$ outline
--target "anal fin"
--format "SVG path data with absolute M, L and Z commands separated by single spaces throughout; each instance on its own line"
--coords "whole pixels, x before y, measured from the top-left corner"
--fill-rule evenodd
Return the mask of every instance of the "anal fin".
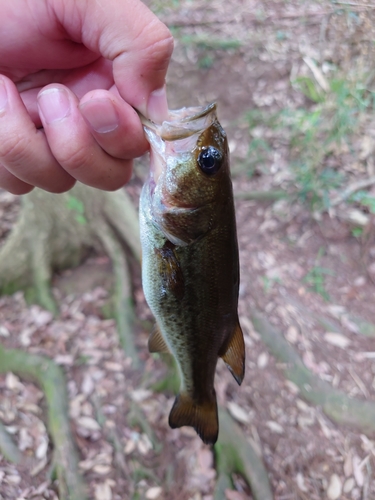
M 218 433 L 218 414 L 216 398 L 214 394 L 212 399 L 201 404 L 196 403 L 187 393 L 181 393 L 176 398 L 169 416 L 169 424 L 171 428 L 178 428 L 186 425 L 193 427 L 204 443 L 209 444 L 213 444 L 217 441 Z
M 156 324 L 150 335 L 148 342 L 148 346 L 150 354 L 151 353 L 170 353 L 170 351 L 165 340 L 164 339 L 158 325 Z
M 243 335 L 241 327 L 237 319 L 237 323 L 224 353 L 219 355 L 226 364 L 228 368 L 239 385 L 241 385 L 242 381 L 244 377 L 245 367 L 245 347 Z

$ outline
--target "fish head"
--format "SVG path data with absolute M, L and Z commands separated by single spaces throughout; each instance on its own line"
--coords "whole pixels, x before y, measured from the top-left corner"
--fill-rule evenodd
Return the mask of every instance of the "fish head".
M 220 217 L 221 210 L 231 197 L 232 190 L 230 176 L 227 137 L 217 118 L 215 103 L 204 107 L 185 108 L 170 112 L 170 119 L 161 125 L 144 126 L 150 145 L 151 162 L 150 193 L 151 212 L 155 221 L 171 242 L 181 245 L 188 244 L 203 236 L 215 223 L 216 219 Z

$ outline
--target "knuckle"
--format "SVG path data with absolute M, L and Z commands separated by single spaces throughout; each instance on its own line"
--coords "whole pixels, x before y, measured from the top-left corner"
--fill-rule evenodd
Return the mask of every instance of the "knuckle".
M 62 167 L 68 171 L 73 170 L 77 170 L 84 167 L 93 161 L 92 155 L 88 152 L 86 148 L 82 147 L 77 147 L 73 149 L 71 148 L 62 148 L 63 153 L 60 153 L 57 158 Z
M 159 37 L 150 44 L 146 49 L 152 63 L 159 69 L 162 67 L 162 69 L 166 69 L 173 51 L 174 41 L 172 36 L 166 27 L 166 33 L 163 29 L 161 34 L 159 32 Z
M 0 144 L 0 158 L 4 165 L 22 164 L 28 160 L 30 156 L 30 151 L 32 147 L 31 142 L 28 137 L 21 135 L 15 134 L 11 134 L 6 136 L 1 139 Z
M 155 21 L 147 24 L 138 34 L 134 41 L 135 46 L 138 45 L 139 49 L 149 61 L 151 63 L 160 68 L 161 65 L 167 67 L 174 48 L 174 40 L 172 35 L 167 26 L 162 23 L 157 19 Z

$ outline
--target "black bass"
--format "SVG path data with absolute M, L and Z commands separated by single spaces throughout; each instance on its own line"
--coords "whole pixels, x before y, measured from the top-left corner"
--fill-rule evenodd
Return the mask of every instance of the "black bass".
M 232 187 L 226 134 L 217 119 L 215 103 L 205 107 L 184 108 L 170 113 L 170 120 L 160 125 L 144 122 L 145 131 L 151 147 L 151 168 L 150 175 L 142 190 L 140 205 L 142 256 L 142 281 L 146 299 L 156 319 L 156 327 L 149 339 L 149 352 L 170 352 L 176 359 L 181 378 L 181 388 L 170 413 L 169 422 L 170 427 L 192 426 L 205 443 L 215 443 L 218 436 L 218 418 L 214 379 L 218 357 L 222 358 L 240 385 L 244 376 L 245 354 L 243 335 L 238 319 L 239 261 Z

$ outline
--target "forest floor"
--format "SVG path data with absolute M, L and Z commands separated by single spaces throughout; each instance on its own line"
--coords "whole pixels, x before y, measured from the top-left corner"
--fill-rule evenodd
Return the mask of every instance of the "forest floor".
M 290 1 L 154 0 L 152 8 L 174 31 L 176 46 L 168 78 L 171 108 L 217 101 L 220 121 L 228 133 L 236 201 L 241 270 L 239 313 L 246 341 L 246 378 L 239 389 L 221 361 L 217 367 L 216 388 L 219 402 L 227 408 L 264 459 L 276 500 L 369 500 L 375 498 L 375 435 L 332 423 L 321 409 L 303 400 L 296 385 L 284 378 L 283 367 L 268 351 L 249 319 L 249 309 L 257 307 L 283 335 L 314 374 L 355 398 L 375 400 L 375 197 L 374 176 L 375 126 L 374 111 L 375 7 L 369 2 Z M 62 311 L 56 319 L 38 306 L 27 306 L 22 293 L 0 298 L 0 340 L 5 347 L 17 347 L 49 356 L 62 366 L 67 377 L 72 425 L 81 456 L 80 468 L 90 488 L 90 498 L 97 500 L 151 499 L 212 500 L 216 474 L 212 454 L 191 429 L 171 430 L 166 422 L 174 397 L 170 392 L 157 393 L 152 386 L 168 374 L 164 362 L 147 352 L 147 337 L 153 320 L 144 300 L 138 267 L 132 270 L 137 317 L 136 344 L 145 367 L 136 372 L 119 345 L 114 320 L 105 318 L 103 308 L 108 300 L 112 282 L 109 258 L 93 255 L 80 267 L 55 277 L 53 290 Z M 51 456 L 42 392 L 33 384 L 9 374 L 0 377 L 0 419 L 21 449 L 35 464 L 33 469 L 12 465 L 0 456 L 0 500 L 58 498 L 48 473 Z M 0 191 L 0 237 L 3 242 L 18 214 L 19 199 Z M 137 203 L 145 171 L 144 160 L 135 167 L 135 176 L 126 189 Z M 227 500 L 252 499 L 249 488 L 239 476 L 234 478 L 234 489 L 227 492 Z M 270 200 L 262 192 L 271 190 L 279 200 Z

